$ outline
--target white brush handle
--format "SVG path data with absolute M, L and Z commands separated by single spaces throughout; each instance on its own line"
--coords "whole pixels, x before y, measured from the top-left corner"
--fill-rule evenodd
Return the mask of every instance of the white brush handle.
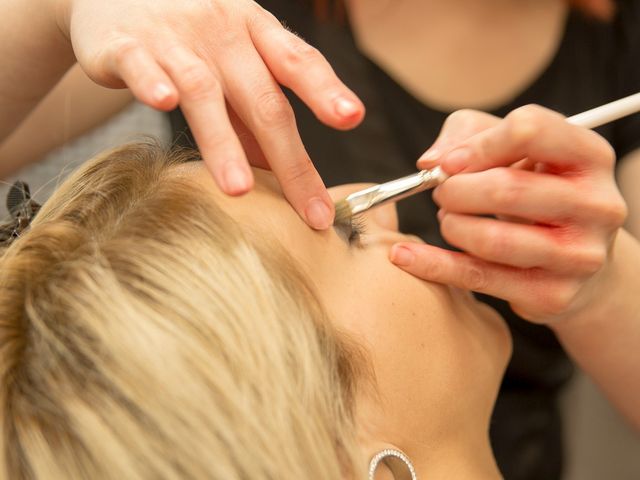
M 339 209 L 344 213 L 340 217 L 341 221 L 346 214 L 350 217 L 354 214 L 391 201 L 396 201 L 424 190 L 438 185 L 447 179 L 448 175 L 441 171 L 440 165 L 428 171 L 424 170 L 412 175 L 353 193 L 343 201 L 338 203 L 349 207 Z M 572 116 L 565 119 L 568 123 L 590 129 L 600 126 L 626 116 L 640 111 L 640 92 Z
M 640 111 L 640 92 L 629 96 L 572 116 L 567 118 L 567 122 L 579 126 L 592 129 L 623 117 Z
M 566 121 L 571 124 L 585 128 L 592 129 L 603 125 L 629 115 L 640 112 L 640 92 L 594 108 L 567 118 Z M 438 178 L 440 183 L 447 179 L 449 175 L 445 174 L 438 166 L 431 170 L 434 178 Z

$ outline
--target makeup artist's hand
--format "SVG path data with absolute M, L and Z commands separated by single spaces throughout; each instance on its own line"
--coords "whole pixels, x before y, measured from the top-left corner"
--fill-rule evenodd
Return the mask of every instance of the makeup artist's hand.
M 391 258 L 397 265 L 420 278 L 453 285 L 505 299 L 521 317 L 540 323 L 552 323 L 588 307 L 590 301 L 612 284 L 608 269 L 616 236 L 626 216 L 626 206 L 615 184 L 613 172 L 615 155 L 610 145 L 595 132 L 568 124 L 563 116 L 538 106 L 527 106 L 514 111 L 503 120 L 479 112 L 463 111 L 455 114 L 447 121 L 439 138 L 418 162 L 419 168 L 428 168 L 438 164 L 452 176 L 434 191 L 434 199 L 441 208 L 439 216 L 442 235 L 450 244 L 462 249 L 462 253 L 443 250 L 429 245 L 399 244 L 392 247 Z
M 333 221 L 333 204 L 300 139 L 291 107 L 279 85 L 291 88 L 322 122 L 334 128 L 348 129 L 356 126 L 364 116 L 364 107 L 357 97 L 339 80 L 326 60 L 319 52 L 282 26 L 276 18 L 251 0 L 48 0 L 54 3 L 60 28 L 70 37 L 78 62 L 93 80 L 104 86 L 117 88 L 127 86 L 141 102 L 161 110 L 170 110 L 180 105 L 191 128 L 206 163 L 222 190 L 233 195 L 245 193 L 252 188 L 253 180 L 247 158 L 256 166 L 271 168 L 282 185 L 285 195 L 296 210 L 313 228 L 327 228 Z

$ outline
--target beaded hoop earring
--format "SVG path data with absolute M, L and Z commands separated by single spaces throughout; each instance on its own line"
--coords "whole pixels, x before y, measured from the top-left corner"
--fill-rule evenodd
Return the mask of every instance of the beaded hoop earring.
M 414 467 L 410 459 L 401 451 L 393 449 L 385 449 L 374 456 L 371 461 L 369 467 L 369 480 L 374 480 L 375 473 L 380 463 L 384 463 L 391 471 L 395 480 L 418 480 L 418 478 Z

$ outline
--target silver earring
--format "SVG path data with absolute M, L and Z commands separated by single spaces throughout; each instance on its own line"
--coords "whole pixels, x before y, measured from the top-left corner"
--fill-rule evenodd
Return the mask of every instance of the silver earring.
M 374 480 L 374 476 L 379 464 L 382 462 L 391 470 L 395 480 L 417 480 L 417 475 L 414 467 L 410 459 L 401 451 L 393 449 L 385 449 L 374 456 L 371 461 L 369 467 L 369 480 Z

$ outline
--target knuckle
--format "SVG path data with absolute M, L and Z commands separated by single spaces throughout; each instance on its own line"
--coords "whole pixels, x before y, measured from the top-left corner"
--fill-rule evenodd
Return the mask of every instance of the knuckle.
M 475 265 L 470 265 L 466 267 L 465 266 L 462 277 L 463 288 L 473 291 L 482 291 L 486 290 L 487 282 L 487 278 L 485 273 L 482 269 Z
M 489 198 L 498 212 L 504 212 L 521 202 L 524 195 L 525 186 L 519 180 L 512 170 L 508 168 L 496 168 L 490 173 L 494 177 L 491 182 L 499 187 L 490 189 Z
M 515 118 L 519 118 L 524 120 L 531 119 L 540 119 L 545 116 L 546 116 L 552 112 L 548 109 L 537 104 L 528 104 L 517 108 L 507 116 L 511 116 Z
M 598 152 L 597 153 L 598 157 L 602 159 L 602 163 L 607 166 L 612 166 L 616 164 L 617 155 L 615 150 L 612 145 L 601 137 L 595 132 L 590 131 L 589 133 L 596 135 L 600 141 L 598 142 L 599 144 Z
M 501 121 L 498 117 L 485 112 L 471 109 L 461 109 L 449 114 L 444 123 L 439 136 L 446 138 L 450 134 L 452 138 L 459 137 L 462 132 L 467 138 L 490 127 L 494 126 Z
M 111 49 L 110 55 L 113 59 L 114 62 L 117 67 L 122 67 L 133 52 L 137 50 L 140 46 L 138 42 L 133 39 L 123 39 L 112 44 Z
M 213 1 L 197 1 L 193 2 L 180 2 L 180 11 L 183 18 L 189 19 L 193 22 L 201 21 L 208 22 L 214 22 L 219 25 L 231 25 L 236 22 L 238 9 L 231 7 L 223 2 Z
M 238 45 L 242 44 L 245 37 L 244 32 L 238 29 L 227 29 L 216 34 L 216 42 L 215 51 L 226 52 L 233 51 L 237 49 Z M 209 49 L 203 48 L 204 53 L 210 55 L 210 46 Z
M 627 218 L 628 214 L 628 208 L 625 201 L 618 194 L 616 200 L 611 202 L 606 206 L 604 211 L 604 215 L 607 220 L 607 224 L 614 227 L 618 227 L 622 226 L 625 222 Z
M 209 97 L 218 93 L 220 86 L 215 77 L 208 69 L 204 63 L 200 62 L 194 62 L 180 67 L 180 82 L 182 90 L 187 96 L 193 100 L 197 100 Z
M 190 13 L 194 16 L 201 16 L 203 11 L 202 8 L 204 6 L 206 10 L 207 16 L 211 16 L 223 20 L 228 20 L 230 16 L 231 9 L 227 8 L 220 2 L 189 2 L 184 8 L 191 8 Z
M 323 59 L 322 55 L 317 49 L 298 37 L 292 33 L 289 40 L 285 42 L 283 53 L 283 57 L 284 65 L 287 70 L 296 70 L 309 64 Z
M 583 271 L 587 273 L 592 275 L 600 271 L 604 266 L 607 260 L 607 251 L 603 248 L 598 248 L 590 251 L 584 255 L 583 264 Z
M 462 148 L 466 149 L 469 156 L 475 164 L 477 162 L 483 164 L 487 160 L 489 153 L 490 149 L 489 144 L 487 137 L 483 137 L 480 139 L 472 139 L 464 143 Z
M 250 31 L 254 31 L 259 34 L 263 33 L 268 30 L 275 28 L 288 30 L 288 27 L 283 23 L 271 12 L 263 7 L 258 3 L 252 1 L 252 7 L 253 9 L 252 14 L 247 17 L 247 25 Z
M 214 153 L 221 159 L 227 159 L 227 161 L 239 156 L 231 136 L 223 134 L 220 132 L 216 132 L 212 131 L 208 132 L 205 131 L 201 140 L 199 138 L 199 143 L 201 143 L 202 147 Z
M 508 135 L 513 143 L 517 145 L 527 145 L 540 134 L 544 124 L 544 118 L 542 114 L 544 109 L 537 105 L 527 105 L 517 109 L 510 113 L 505 117 Z
M 440 258 L 432 258 L 431 256 L 427 256 L 423 255 L 418 257 L 420 261 L 415 263 L 420 266 L 419 267 L 417 272 L 420 277 L 426 279 L 430 279 L 431 281 L 442 282 L 447 282 L 449 278 L 445 263 Z
M 294 122 L 293 111 L 289 103 L 283 93 L 275 90 L 271 90 L 256 97 L 255 108 L 255 120 L 259 128 L 278 128 L 290 125 Z
M 252 18 L 274 25 L 280 26 L 286 29 L 287 27 L 282 24 L 274 14 L 257 3 L 255 3 L 256 11 L 256 15 Z
M 555 286 L 552 293 L 548 294 L 543 303 L 543 307 L 546 314 L 550 316 L 555 316 L 563 314 L 569 310 L 579 290 L 579 286 L 577 282 L 573 281 L 564 281 Z
M 583 248 L 581 249 L 575 249 L 569 256 L 568 260 L 573 268 L 571 270 L 580 273 L 592 275 L 598 272 L 605 264 L 607 257 L 606 249 L 596 248 Z
M 509 252 L 511 248 L 511 245 L 508 239 L 498 226 L 487 226 L 483 235 L 480 236 L 477 243 L 477 251 L 479 256 L 485 259 L 494 260 L 503 256 Z
M 443 125 L 443 129 L 454 128 L 460 128 L 474 122 L 478 112 L 471 109 L 462 109 L 454 112 L 449 115 L 446 119 Z
M 306 156 L 299 161 L 288 166 L 282 173 L 282 183 L 289 185 L 299 183 L 304 183 L 312 181 L 316 175 L 315 169 L 309 157 Z
M 600 219 L 600 223 L 606 226 L 617 228 L 623 225 L 628 215 L 628 208 L 624 200 L 619 193 L 617 193 L 611 197 L 599 199 L 592 199 L 592 203 L 585 208 L 585 212 L 589 212 L 588 218 L 592 219 Z

